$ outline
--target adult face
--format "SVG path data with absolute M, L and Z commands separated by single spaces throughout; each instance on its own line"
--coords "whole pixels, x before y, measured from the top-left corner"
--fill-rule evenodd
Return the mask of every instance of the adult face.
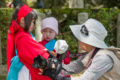
M 89 52 L 95 47 L 90 45 L 89 45 L 80 41 L 78 41 L 79 45 L 81 49 L 87 52 Z

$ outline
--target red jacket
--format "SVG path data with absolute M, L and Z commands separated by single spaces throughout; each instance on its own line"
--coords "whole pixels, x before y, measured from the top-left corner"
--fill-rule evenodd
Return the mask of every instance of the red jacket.
M 33 39 L 29 33 L 24 31 L 23 28 L 20 28 L 19 31 L 18 30 L 15 34 L 15 46 L 18 52 L 18 56 L 21 62 L 29 69 L 31 77 L 31 80 L 53 80 L 49 78 L 49 77 L 38 74 L 39 72 L 40 74 L 40 70 L 32 67 L 33 61 L 33 60 L 37 55 L 41 55 L 42 56 L 46 59 L 48 59 L 49 55 L 44 49 L 45 49 L 45 47 L 37 42 L 33 40 Z M 10 56 L 8 55 L 7 55 L 8 57 Z

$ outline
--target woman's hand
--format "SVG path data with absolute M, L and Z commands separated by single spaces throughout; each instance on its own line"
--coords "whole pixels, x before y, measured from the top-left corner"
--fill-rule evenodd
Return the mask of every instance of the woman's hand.
M 40 68 L 40 70 L 39 68 L 40 72 L 38 74 L 42 75 L 43 71 L 44 70 Z
M 43 75 L 42 74 L 44 70 L 45 69 L 40 68 L 39 71 L 40 69 L 40 73 L 37 74 Z M 55 68 L 55 64 L 52 64 L 52 68 Z

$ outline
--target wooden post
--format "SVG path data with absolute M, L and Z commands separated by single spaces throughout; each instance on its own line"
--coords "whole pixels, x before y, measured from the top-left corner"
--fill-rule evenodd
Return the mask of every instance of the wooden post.
M 119 13 L 117 18 L 117 22 L 118 26 L 117 27 L 117 47 L 119 47 L 120 49 L 120 13 Z
M 83 24 L 88 18 L 88 13 L 86 13 L 82 12 L 84 13 L 79 13 L 78 16 L 78 24 Z M 80 48 L 79 44 L 78 46 L 78 53 L 84 52 L 86 52 L 81 49 Z
M 84 0 L 69 0 L 69 8 L 84 8 Z
M 2 65 L 2 54 L 1 43 L 1 30 L 0 32 L 0 65 Z
M 41 41 L 42 40 L 41 27 L 41 23 L 42 19 L 46 17 L 45 14 L 39 12 L 39 10 L 35 9 L 34 10 L 36 13 L 38 17 L 35 23 L 36 23 L 35 26 L 36 26 L 35 31 L 35 37 L 37 42 Z
M 7 65 L 0 65 L 0 75 L 7 76 Z M 7 80 L 5 79 L 0 79 L 1 80 Z

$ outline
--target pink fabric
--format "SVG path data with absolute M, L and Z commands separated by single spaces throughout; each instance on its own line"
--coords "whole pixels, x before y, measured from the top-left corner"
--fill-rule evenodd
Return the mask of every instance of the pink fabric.
M 42 26 L 41 30 L 46 29 L 44 28 L 49 28 L 54 30 L 56 33 L 57 35 L 58 33 L 58 21 L 53 17 L 49 17 L 42 20 L 42 25 L 40 26 Z

